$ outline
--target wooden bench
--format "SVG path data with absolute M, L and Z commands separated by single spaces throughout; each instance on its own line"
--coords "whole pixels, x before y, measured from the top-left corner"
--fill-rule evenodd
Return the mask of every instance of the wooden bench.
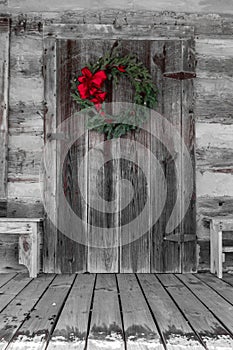
M 225 253 L 233 252 L 233 246 L 227 246 L 223 247 L 222 240 L 222 232 L 225 231 L 233 231 L 233 217 L 215 217 L 213 218 L 208 218 L 210 222 L 210 267 L 211 273 L 217 273 L 218 278 L 222 278 L 222 267 L 223 263 L 225 260 Z
M 19 235 L 19 264 L 25 265 L 28 269 L 30 277 L 36 277 L 39 271 L 40 267 L 40 244 L 41 240 L 40 229 L 40 223 L 44 220 L 40 218 L 0 218 L 0 234 L 8 234 Z

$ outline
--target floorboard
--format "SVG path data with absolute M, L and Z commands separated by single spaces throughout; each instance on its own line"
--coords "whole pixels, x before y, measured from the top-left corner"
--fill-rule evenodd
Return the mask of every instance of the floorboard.
M 40 300 L 36 306 L 29 315 L 15 335 L 6 350 L 41 350 L 45 348 L 54 325 L 64 304 L 64 300 L 73 282 L 75 275 L 58 275 L 54 280 Z
M 0 350 L 5 350 L 9 342 L 18 330 L 21 325 L 27 318 L 30 312 L 47 288 L 52 281 L 55 275 L 45 275 L 31 281 L 29 285 L 20 292 L 8 305 L 0 315 Z
M 210 287 L 226 300 L 233 305 L 233 287 L 223 280 L 217 278 L 213 275 L 209 273 L 204 273 L 200 274 L 197 274 L 197 276 L 195 276 Z
M 222 323 L 229 331 L 233 336 L 233 319 L 232 314 L 233 310 L 233 306 L 225 300 L 215 291 L 200 280 L 192 274 L 187 274 L 185 275 L 180 275 L 179 278 L 197 297 Z M 233 349 L 233 342 L 232 347 Z
M 171 274 L 162 274 L 157 276 L 161 282 L 169 293 L 180 309 L 185 315 L 187 319 L 200 338 L 203 344 L 209 349 L 232 349 L 232 339 L 230 334 L 227 330 L 216 318 L 207 307 L 205 307 L 199 299 L 175 276 Z
M 223 274 L 223 279 L 221 280 L 223 280 L 232 286 L 233 286 L 233 274 L 231 273 L 232 274 L 226 273 Z
M 0 288 L 12 279 L 18 274 L 16 273 L 6 274 L 2 273 L 4 274 L 0 274 Z
M 121 318 L 116 279 L 115 274 L 98 274 L 95 288 L 93 308 L 91 318 L 90 330 L 88 338 L 87 346 L 87 350 L 97 350 L 105 349 L 124 350 L 125 348 L 123 336 L 122 320 Z
M 41 275 L 35 279 L 30 279 L 27 274 L 10 274 L 4 276 L 0 274 L 0 350 L 123 350 L 200 350 L 204 349 L 213 350 L 233 350 L 233 276 L 225 273 L 222 280 L 209 273 L 197 274 L 116 274 Z
M 21 274 L 23 275 L 18 274 L 1 287 L 0 292 L 0 312 L 4 310 L 4 309 L 15 297 L 22 290 L 29 284 L 32 279 L 27 276 L 26 274 Z
M 144 298 L 141 290 L 137 280 L 134 274 L 119 274 L 117 276 L 120 294 L 120 297 L 122 306 L 123 318 L 125 333 L 127 346 L 127 350 L 131 350 L 135 349 L 139 350 L 158 349 L 164 349 L 162 340 L 156 325 L 154 321 L 145 299 Z
M 182 350 L 185 348 L 187 348 L 195 350 L 199 349 L 203 349 L 205 348 L 201 345 L 197 336 L 191 327 L 188 323 L 181 311 L 174 302 L 161 284 L 156 277 L 152 274 L 138 274 L 138 277 L 148 303 L 153 313 L 155 319 L 157 320 L 158 326 L 163 336 L 164 341 L 168 350 Z
M 85 348 L 85 344 L 87 335 L 88 324 L 94 285 L 95 281 L 95 274 L 85 275 L 78 275 L 76 279 L 72 289 L 67 299 L 54 331 L 50 340 L 47 350 L 64 350 L 64 344 L 67 344 L 68 349 L 82 350 Z

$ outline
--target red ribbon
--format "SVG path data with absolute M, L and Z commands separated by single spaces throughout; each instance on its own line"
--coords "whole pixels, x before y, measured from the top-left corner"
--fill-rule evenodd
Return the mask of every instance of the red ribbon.
M 78 81 L 81 83 L 78 86 L 78 90 L 81 98 L 84 99 L 88 99 L 94 103 L 97 110 L 100 110 L 101 106 L 101 103 L 105 100 L 107 93 L 101 90 L 101 88 L 107 78 L 106 72 L 102 70 L 95 72 L 97 73 L 92 74 L 88 67 L 84 67 L 81 71 L 82 71 L 82 76 L 78 77 Z

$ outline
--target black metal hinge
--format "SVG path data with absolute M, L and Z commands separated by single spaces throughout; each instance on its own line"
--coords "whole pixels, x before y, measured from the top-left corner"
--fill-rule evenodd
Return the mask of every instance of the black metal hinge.
M 196 73 L 194 72 L 183 71 L 179 71 L 177 72 L 168 72 L 163 74 L 163 76 L 168 78 L 180 80 L 191 79 L 196 77 Z

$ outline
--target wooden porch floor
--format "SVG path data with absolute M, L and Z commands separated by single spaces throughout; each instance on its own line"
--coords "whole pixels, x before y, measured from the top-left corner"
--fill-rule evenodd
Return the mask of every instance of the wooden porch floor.
M 58 349 L 67 350 L 74 349 L 78 350 L 113 349 L 141 350 L 146 349 L 233 349 L 233 275 L 226 274 L 222 281 L 208 273 L 194 275 L 156 274 L 101 274 L 55 275 L 41 275 L 36 279 L 32 279 L 22 274 L 14 274 L 0 275 L 0 350 L 37 349 Z

